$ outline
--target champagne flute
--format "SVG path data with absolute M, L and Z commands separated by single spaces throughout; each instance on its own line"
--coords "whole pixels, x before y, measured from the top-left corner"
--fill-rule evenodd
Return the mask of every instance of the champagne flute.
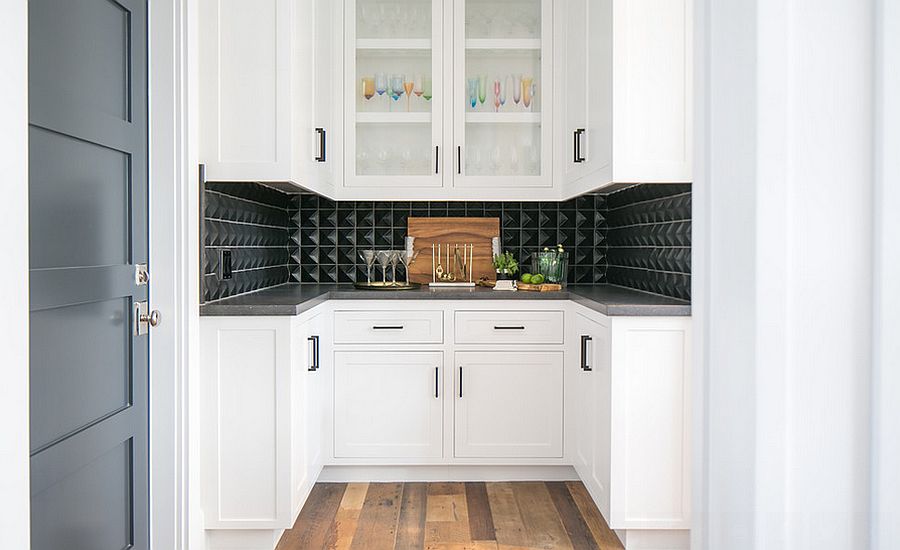
M 414 88 L 414 92 L 416 96 L 421 98 L 424 92 L 424 77 L 420 74 L 416 74 L 414 81 L 415 83 Z
M 375 79 L 372 77 L 362 77 L 363 91 L 363 95 L 367 101 L 374 97 L 375 93 Z
M 516 105 L 518 105 L 522 98 L 522 74 L 516 74 L 514 78 L 513 93 L 513 99 Z
M 525 108 L 527 109 L 531 107 L 533 96 L 532 98 L 533 90 L 533 77 L 529 76 L 522 77 L 522 83 L 523 103 Z
M 405 74 L 403 77 L 403 87 L 407 97 L 407 112 L 410 112 L 411 104 L 411 98 L 415 85 L 413 78 L 410 75 L 409 79 Z
M 499 112 L 499 110 L 501 103 L 500 97 L 501 93 L 501 82 L 499 79 L 495 79 L 493 84 L 494 98 L 495 112 Z
M 501 90 L 500 97 L 500 101 L 501 107 L 505 106 L 507 99 L 507 95 L 510 88 L 512 84 L 512 80 L 511 77 L 507 76 L 503 83 Z
M 487 75 L 480 75 L 478 82 L 478 98 L 482 106 L 485 102 L 487 97 Z
M 479 82 L 479 78 L 467 78 L 468 99 L 471 106 L 473 110 L 475 109 L 477 102 Z
M 430 101 L 432 98 L 432 79 L 429 75 L 424 78 L 424 87 L 423 96 L 426 101 Z
M 390 83 L 391 93 L 391 97 L 395 102 L 399 100 L 403 93 L 404 87 L 403 81 L 404 79 L 403 75 L 398 74 L 394 74 L 391 78 Z
M 378 72 L 375 76 L 375 89 L 379 96 L 384 95 L 387 90 L 388 84 L 387 78 L 385 73 Z

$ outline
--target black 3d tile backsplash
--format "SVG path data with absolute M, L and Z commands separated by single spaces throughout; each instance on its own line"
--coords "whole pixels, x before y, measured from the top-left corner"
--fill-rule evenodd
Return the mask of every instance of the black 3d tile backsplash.
M 680 298 L 690 298 L 690 185 L 638 185 L 609 195 L 591 194 L 564 202 L 337 202 L 309 193 L 292 195 L 258 184 L 236 183 L 207 183 L 205 195 L 204 299 L 209 301 L 285 283 L 350 283 L 366 277 L 358 253 L 364 249 L 403 248 L 408 216 L 457 217 L 500 217 L 503 247 L 524 262 L 528 262 L 531 252 L 561 244 L 570 252 L 569 283 L 580 284 L 612 283 Z M 234 279 L 221 281 L 219 261 L 221 249 L 232 249 Z

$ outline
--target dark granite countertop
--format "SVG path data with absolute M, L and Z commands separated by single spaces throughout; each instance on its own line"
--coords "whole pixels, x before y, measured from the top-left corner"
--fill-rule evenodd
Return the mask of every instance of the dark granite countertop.
M 205 304 L 200 307 L 201 316 L 270 316 L 297 315 L 329 300 L 571 300 L 583 306 L 609 316 L 688 316 L 692 313 L 690 303 L 684 301 L 612 285 L 571 285 L 561 292 L 503 292 L 480 287 L 472 288 L 443 288 L 431 289 L 425 286 L 418 290 L 398 291 L 373 291 L 359 290 L 348 284 L 313 285 L 285 284 L 279 286 Z

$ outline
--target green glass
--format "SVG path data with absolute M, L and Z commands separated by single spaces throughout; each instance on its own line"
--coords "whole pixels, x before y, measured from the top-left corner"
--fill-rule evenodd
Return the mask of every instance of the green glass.
M 487 96 L 487 80 L 488 80 L 486 75 L 481 75 L 478 80 L 478 98 L 480 103 L 483 104 L 485 103 Z

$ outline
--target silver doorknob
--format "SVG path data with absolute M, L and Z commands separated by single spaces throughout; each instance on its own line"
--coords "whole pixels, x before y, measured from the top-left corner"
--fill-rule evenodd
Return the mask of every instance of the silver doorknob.
M 152 310 L 149 315 L 145 314 L 140 314 L 140 323 L 148 323 L 151 327 L 155 327 L 159 325 L 160 321 L 160 312 L 157 310 Z

